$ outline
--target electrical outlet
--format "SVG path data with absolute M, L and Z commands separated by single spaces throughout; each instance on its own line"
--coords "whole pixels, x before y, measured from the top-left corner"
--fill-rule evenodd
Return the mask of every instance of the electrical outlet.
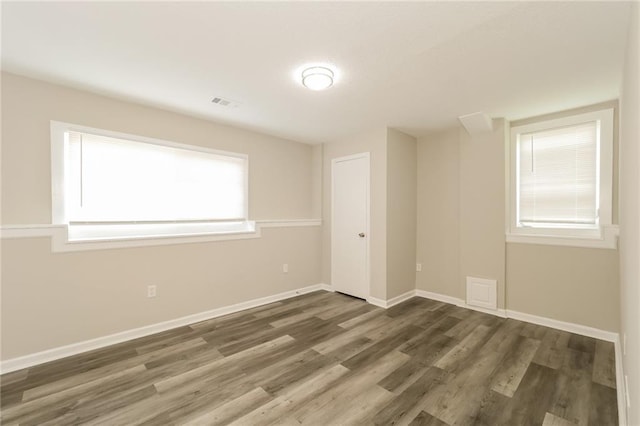
M 288 264 L 283 264 L 282 267 L 282 272 L 284 273 L 288 273 L 289 271 L 289 269 Z
M 147 290 L 147 296 L 148 298 L 152 298 L 156 297 L 157 287 L 156 285 L 148 285 Z
M 421 263 L 417 263 L 416 266 L 416 270 L 417 272 L 421 272 L 422 270 L 422 265 Z

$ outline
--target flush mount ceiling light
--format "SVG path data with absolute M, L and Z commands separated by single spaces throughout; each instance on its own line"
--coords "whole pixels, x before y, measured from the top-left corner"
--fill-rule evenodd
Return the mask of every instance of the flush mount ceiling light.
M 302 71 L 302 84 L 309 89 L 315 91 L 324 90 L 332 86 L 334 81 L 334 72 L 330 68 L 323 66 L 313 66 L 307 68 Z

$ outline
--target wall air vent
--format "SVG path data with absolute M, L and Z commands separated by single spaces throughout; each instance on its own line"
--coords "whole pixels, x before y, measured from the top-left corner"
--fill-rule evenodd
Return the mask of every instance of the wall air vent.
M 225 98 L 219 97 L 215 97 L 212 99 L 212 103 L 219 106 L 227 108 L 236 108 L 240 106 L 240 103 L 236 101 Z

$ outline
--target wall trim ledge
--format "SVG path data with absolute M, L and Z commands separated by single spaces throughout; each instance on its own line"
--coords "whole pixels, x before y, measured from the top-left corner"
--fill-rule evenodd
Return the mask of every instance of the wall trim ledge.
M 322 219 L 275 219 L 273 220 L 255 220 L 255 230 L 226 233 L 210 233 L 187 235 L 147 236 L 139 238 L 131 238 L 108 240 L 68 241 L 68 225 L 38 224 L 0 225 L 0 238 L 5 239 L 50 237 L 52 252 L 67 252 L 126 248 L 193 243 L 200 243 L 261 238 L 263 228 L 313 227 L 322 225 Z
M 184 326 L 248 309 L 276 302 L 319 290 L 332 291 L 330 286 L 323 284 L 318 284 L 259 298 L 190 315 L 162 322 L 120 332 L 109 335 L 67 345 L 11 359 L 0 361 L 0 375 L 37 365 L 120 343 L 179 327 Z

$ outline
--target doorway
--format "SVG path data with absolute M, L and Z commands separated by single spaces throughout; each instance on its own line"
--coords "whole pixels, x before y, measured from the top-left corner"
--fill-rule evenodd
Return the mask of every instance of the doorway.
M 369 180 L 370 160 L 369 153 L 362 153 L 332 160 L 331 233 L 331 271 L 332 287 L 336 291 L 367 300 L 369 294 L 369 213 L 370 187 Z

